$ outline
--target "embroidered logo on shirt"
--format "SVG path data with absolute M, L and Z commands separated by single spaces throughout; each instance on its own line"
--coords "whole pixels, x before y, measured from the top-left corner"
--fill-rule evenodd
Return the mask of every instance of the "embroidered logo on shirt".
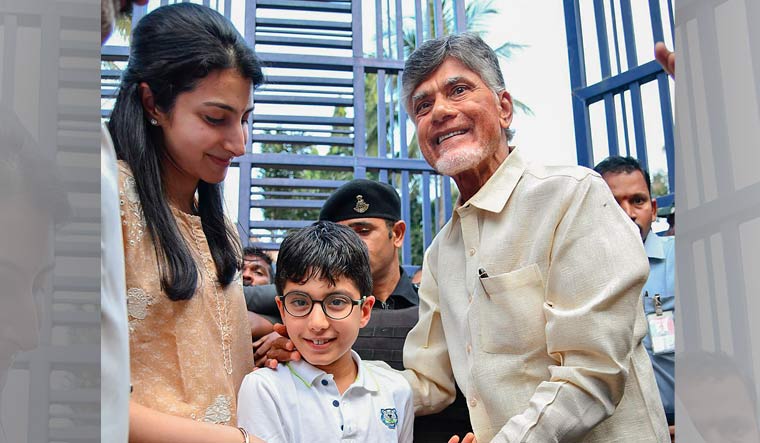
M 380 409 L 380 415 L 381 421 L 390 429 L 395 429 L 398 422 L 398 417 L 397 413 L 396 408 L 390 408 L 386 409 Z
M 358 213 L 362 213 L 366 212 L 369 208 L 369 204 L 364 201 L 362 195 L 356 195 L 356 204 L 353 210 Z

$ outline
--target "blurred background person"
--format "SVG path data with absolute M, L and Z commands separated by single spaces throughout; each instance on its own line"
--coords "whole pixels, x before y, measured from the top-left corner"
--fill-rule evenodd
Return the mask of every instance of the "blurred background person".
M 274 274 L 273 269 L 272 260 L 266 252 L 259 248 L 248 246 L 243 249 L 242 277 L 244 286 L 255 286 L 260 285 L 273 284 Z
M 4 103 L 0 103 L 0 196 L 0 254 L 0 348 L 0 393 L 3 388 L 15 357 L 19 352 L 32 350 L 38 346 L 40 321 L 39 298 L 51 296 L 50 283 L 54 265 L 52 252 L 54 227 L 65 221 L 70 212 L 67 197 L 53 161 L 44 157 L 36 143 L 13 110 Z M 7 441 L 0 422 L 0 442 Z

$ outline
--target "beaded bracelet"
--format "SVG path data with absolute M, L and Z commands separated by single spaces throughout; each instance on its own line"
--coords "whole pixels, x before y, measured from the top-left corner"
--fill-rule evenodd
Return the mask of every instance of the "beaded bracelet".
M 244 442 L 242 443 L 250 443 L 250 437 L 247 431 L 242 427 L 238 427 L 238 428 L 241 432 L 244 438 Z

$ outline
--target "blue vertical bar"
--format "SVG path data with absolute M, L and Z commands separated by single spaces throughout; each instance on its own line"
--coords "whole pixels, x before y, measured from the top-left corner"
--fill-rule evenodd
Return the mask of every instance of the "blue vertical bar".
M 444 35 L 444 25 L 443 21 L 442 0 L 433 0 L 434 10 L 434 16 L 435 36 L 436 38 L 440 37 Z
M 634 82 L 630 87 L 633 123 L 636 142 L 636 157 L 643 166 L 648 169 L 648 162 L 647 147 L 643 117 L 643 109 L 640 90 L 640 84 Z M 626 51 L 626 57 L 628 64 L 628 70 L 638 66 L 635 37 L 630 0 L 620 0 L 621 8 L 621 13 Z
M 466 15 L 465 0 L 453 0 L 454 13 L 454 17 L 455 33 L 461 33 L 467 31 Z
M 229 21 L 231 18 L 231 0 L 225 0 L 224 3 L 224 15 Z
M 251 48 L 255 49 L 255 41 L 256 19 L 256 0 L 246 0 L 245 5 L 245 15 L 244 26 L 245 38 Z
M 635 33 L 633 23 L 630 0 L 620 0 L 621 8 L 621 16 L 623 24 L 623 31 L 626 50 L 626 55 L 628 67 L 629 70 L 637 66 L 638 66 L 636 50 Z
M 426 250 L 432 240 L 432 233 L 430 215 L 430 172 L 422 172 L 422 226 L 423 242 Z
M 239 174 L 238 220 L 237 226 L 240 238 L 244 246 L 249 245 L 250 231 L 251 186 L 251 179 L 252 163 L 241 159 L 238 166 Z M 244 36 L 246 41 L 250 47 L 255 48 L 255 32 L 256 4 L 255 0 L 246 0 L 244 31 Z M 251 112 L 248 118 L 248 131 L 245 150 L 246 153 L 252 153 L 252 135 L 253 123 L 255 119 L 255 113 Z
M 421 4 L 421 0 L 415 0 L 415 10 L 416 34 L 415 32 L 416 38 L 416 46 L 419 46 L 424 40 L 424 26 L 422 9 Z
M 610 2 L 611 8 L 611 14 L 613 34 L 613 38 L 615 53 L 615 59 L 618 74 L 622 72 L 620 57 L 619 39 L 616 20 L 616 10 L 614 1 Z M 625 95 L 621 92 L 619 96 L 621 103 L 621 114 L 623 129 L 623 133 L 626 153 L 630 153 L 631 145 L 628 130 L 628 121 L 626 107 Z M 613 155 L 619 155 L 619 147 L 618 149 L 618 153 Z
M 594 12 L 598 46 L 600 57 L 600 66 L 602 79 L 605 79 L 611 76 L 611 72 L 609 48 L 609 40 L 607 32 L 605 10 L 603 0 L 594 0 Z
M 433 202 L 434 227 L 436 232 L 441 229 L 442 225 L 441 220 L 441 195 L 439 195 L 440 183 L 441 176 L 437 175 L 433 175 L 433 186 L 432 188 L 434 192 L 433 197 L 434 197 Z
M 453 210 L 452 205 L 451 182 L 450 177 L 446 176 L 442 176 L 443 192 L 443 204 L 444 210 L 445 220 L 447 220 L 451 217 Z
M 376 57 L 380 59 L 384 58 L 383 49 L 383 45 L 382 41 L 383 37 L 383 25 L 382 21 L 383 17 L 382 8 L 382 0 L 375 0 L 375 23 L 376 31 L 375 29 L 376 51 Z
M 354 98 L 353 102 L 354 114 L 354 157 L 362 157 L 366 155 L 365 97 L 364 88 L 365 72 L 364 67 L 360 61 L 363 57 L 362 32 L 362 8 L 361 1 L 352 1 L 352 36 L 353 56 L 354 60 L 352 74 L 353 72 L 353 86 Z M 366 174 L 366 168 L 354 166 L 354 176 L 357 178 L 363 178 Z
M 585 102 L 574 93 L 585 87 L 586 83 L 582 37 L 582 33 L 580 21 L 579 7 L 574 0 L 563 0 L 565 23 L 568 46 L 568 54 L 572 96 L 571 95 L 573 111 L 578 164 L 592 167 L 593 155 L 588 109 Z
M 634 130 L 636 141 L 636 158 L 648 171 L 648 162 L 647 145 L 643 117 L 643 109 L 640 88 L 640 86 L 637 82 L 630 85 L 630 86 Z
M 399 92 L 398 108 L 398 119 L 399 149 L 400 158 L 408 158 L 407 123 L 407 117 L 404 105 L 401 101 L 401 95 Z M 402 0 L 396 0 L 396 27 L 397 47 L 398 59 L 405 60 L 403 34 L 403 25 Z M 404 240 L 402 252 L 402 260 L 404 264 L 411 264 L 411 236 L 411 209 L 408 213 L 401 214 L 407 224 L 408 228 Z M 410 176 L 408 171 L 401 171 L 401 184 L 402 190 L 409 189 Z M 396 79 L 396 90 L 401 91 L 403 73 L 399 72 Z M 417 30 L 417 35 L 421 37 L 421 29 L 419 26 Z M 419 5 L 419 0 L 415 2 L 416 9 Z M 422 22 L 417 20 L 418 26 Z
M 604 104 L 605 108 L 607 132 L 608 150 L 609 155 L 619 155 L 619 138 L 617 128 L 616 113 L 614 100 L 614 96 L 611 92 L 604 95 Z
M 602 79 L 606 79 L 611 76 L 611 72 L 609 48 L 609 40 L 607 32 L 605 9 L 603 0 L 594 0 L 594 11 L 598 45 L 600 57 L 600 66 Z M 604 101 L 607 131 L 607 138 L 609 155 L 617 155 L 618 151 L 618 139 L 615 108 L 613 94 L 609 93 L 604 95 Z
M 412 260 L 411 245 L 411 207 L 409 187 L 409 176 L 407 171 L 402 174 L 401 192 L 402 210 L 402 217 L 407 224 L 407 231 L 402 246 L 402 265 L 410 265 Z
M 675 31 L 674 16 L 673 5 L 672 0 L 668 0 L 667 2 L 668 8 L 668 16 L 670 27 L 671 34 L 671 38 L 674 44 L 675 44 L 675 37 L 674 33 Z
M 669 189 L 671 193 L 675 193 L 675 158 L 674 154 L 675 150 L 674 139 L 674 127 L 672 107 L 670 96 L 668 75 L 664 73 L 658 74 L 658 83 L 660 103 L 662 116 L 663 132 L 664 138 L 666 159 L 668 172 L 668 179 Z
M 385 158 L 387 154 L 386 112 L 385 95 L 385 70 L 380 69 L 377 73 L 377 102 L 376 106 L 377 116 L 377 135 L 378 157 Z M 384 169 L 380 171 L 380 181 L 387 182 L 388 171 Z
M 147 10 L 148 6 L 147 4 L 143 5 L 137 5 L 133 6 L 132 20 L 131 25 L 131 29 L 133 30 L 139 21 L 143 16 L 147 14 Z
M 664 41 L 664 34 L 662 21 L 660 9 L 658 0 L 649 0 L 650 17 L 653 35 L 653 43 L 652 47 L 654 47 L 654 42 Z
M 675 190 L 675 179 L 674 175 L 675 171 L 673 117 L 668 78 L 665 73 L 660 73 L 657 78 L 660 105 L 662 116 L 663 131 L 668 175 L 668 181 L 669 189 L 672 194 Z M 653 42 L 664 41 L 664 34 L 659 2 L 656 0 L 650 0 L 649 3 L 653 36 Z

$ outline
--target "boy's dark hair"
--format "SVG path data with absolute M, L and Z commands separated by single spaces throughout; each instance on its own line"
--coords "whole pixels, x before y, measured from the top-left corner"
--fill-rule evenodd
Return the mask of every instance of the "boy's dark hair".
M 323 279 L 334 285 L 338 278 L 347 278 L 355 284 L 361 297 L 370 296 L 373 288 L 367 246 L 353 230 L 345 226 L 326 221 L 319 221 L 307 227 L 289 233 L 280 246 L 275 283 L 278 295 L 282 295 L 286 282 L 304 282 L 312 278 Z
M 644 177 L 648 190 L 651 196 L 651 183 L 649 174 L 634 157 L 610 156 L 596 165 L 593 169 L 602 176 L 608 173 L 616 174 L 623 173 L 627 174 L 636 171 L 640 171 Z

